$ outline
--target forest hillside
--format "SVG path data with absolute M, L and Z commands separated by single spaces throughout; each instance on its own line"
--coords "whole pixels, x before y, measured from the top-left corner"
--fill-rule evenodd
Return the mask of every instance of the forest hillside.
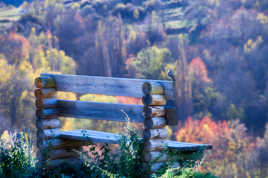
M 213 144 L 214 149 L 205 156 L 201 171 L 209 171 L 221 177 L 268 177 L 268 29 L 268 0 L 130 0 L 37 0 L 27 1 L 19 0 L 13 1 L 5 0 L 0 2 L 0 136 L 6 130 L 11 132 L 29 128 L 33 134 L 36 130 L 35 126 L 34 79 L 43 72 L 135 78 L 160 79 L 171 80 L 167 75 L 168 68 L 176 72 L 180 124 L 175 127 L 170 128 L 170 138 L 182 141 Z M 118 132 L 120 126 L 111 128 L 112 123 L 108 122 L 76 121 L 70 118 L 62 121 L 66 130 L 78 128 L 105 130 Z M 140 104 L 140 99 L 95 95 L 86 95 L 78 96 L 71 93 L 60 93 L 59 97 L 69 99 Z

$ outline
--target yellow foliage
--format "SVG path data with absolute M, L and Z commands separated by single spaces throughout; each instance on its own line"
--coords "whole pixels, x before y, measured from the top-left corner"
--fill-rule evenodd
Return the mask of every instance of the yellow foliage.
M 20 75 L 25 76 L 30 72 L 33 71 L 32 65 L 27 61 L 25 60 L 23 61 L 22 61 L 18 68 L 18 70 L 20 73 Z
M 247 53 L 249 53 L 256 49 L 258 45 L 262 43 L 263 41 L 262 36 L 257 36 L 259 37 L 255 40 L 257 41 L 254 41 L 251 39 L 248 40 L 246 44 L 244 44 L 244 51 Z
M 258 13 L 257 18 L 257 19 L 260 23 L 264 24 L 268 22 L 268 17 L 263 13 Z
M 131 29 L 130 31 L 129 38 L 131 41 L 137 40 L 136 39 L 137 34 L 136 34 L 135 30 Z
M 33 65 L 35 69 L 40 69 L 42 73 L 43 72 L 48 72 L 50 69 L 49 64 L 45 56 L 45 54 L 42 48 L 40 47 L 36 50 L 35 51 L 33 59 Z
M 3 83 L 4 85 L 8 80 L 9 82 L 11 78 L 14 73 L 14 66 L 8 64 L 6 60 L 3 57 L 2 60 L 0 55 L 0 87 Z
M 169 139 L 172 135 L 172 129 L 168 126 L 165 127 L 165 128 L 168 132 L 168 137 Z
M 69 92 L 57 92 L 57 97 L 58 99 L 67 100 L 76 100 L 77 98 L 75 93 Z
M 5 140 L 6 141 L 10 140 L 10 136 L 8 130 L 6 130 L 2 133 L 1 138 L 1 140 Z
M 23 102 L 26 98 L 28 95 L 28 91 L 26 90 L 24 90 L 21 95 L 20 97 L 19 104 L 19 108 L 20 112 L 23 112 Z
M 103 95 L 93 94 L 85 94 L 87 95 L 82 95 L 80 98 L 81 101 L 86 101 L 99 102 L 103 102 L 116 103 L 117 101 L 116 97 L 112 96 Z
M 61 130 L 65 130 L 65 131 L 69 130 L 73 130 L 77 128 L 74 127 L 74 125 L 71 119 L 67 118 L 64 118 L 64 123 L 61 129 Z

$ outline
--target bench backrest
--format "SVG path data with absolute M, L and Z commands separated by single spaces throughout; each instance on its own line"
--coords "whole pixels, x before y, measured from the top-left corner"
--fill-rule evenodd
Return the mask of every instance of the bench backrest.
M 175 113 L 176 109 L 174 93 L 174 85 L 172 81 L 157 80 L 135 79 L 123 78 L 101 77 L 92 76 L 74 75 L 52 74 L 42 74 L 35 82 L 37 89 L 36 91 L 37 101 L 36 105 L 42 108 L 39 114 L 39 117 L 52 117 L 55 115 L 64 117 L 85 118 L 100 120 L 105 120 L 118 121 L 122 122 L 126 121 L 123 111 L 127 114 L 130 119 L 130 122 L 137 122 L 144 123 L 143 105 L 127 104 L 94 102 L 62 100 L 51 97 L 56 91 L 71 92 L 78 94 L 99 94 L 115 96 L 122 96 L 142 98 L 146 89 L 144 87 L 149 85 L 149 89 L 153 99 L 152 106 L 156 101 L 156 105 L 163 105 L 164 107 L 158 107 L 158 109 L 164 110 L 168 126 L 177 124 L 177 118 Z M 38 100 L 38 95 L 42 95 L 42 100 Z

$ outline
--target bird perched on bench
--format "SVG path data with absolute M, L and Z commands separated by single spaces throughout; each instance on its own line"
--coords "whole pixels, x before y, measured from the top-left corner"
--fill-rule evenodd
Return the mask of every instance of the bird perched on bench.
M 176 81 L 175 78 L 173 71 L 170 69 L 168 71 L 168 76 L 174 81 Z

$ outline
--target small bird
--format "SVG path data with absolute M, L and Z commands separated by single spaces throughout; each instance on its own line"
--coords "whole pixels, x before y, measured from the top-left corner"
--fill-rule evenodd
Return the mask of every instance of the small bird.
M 175 78 L 173 71 L 170 69 L 168 69 L 168 76 L 174 81 L 176 81 Z

